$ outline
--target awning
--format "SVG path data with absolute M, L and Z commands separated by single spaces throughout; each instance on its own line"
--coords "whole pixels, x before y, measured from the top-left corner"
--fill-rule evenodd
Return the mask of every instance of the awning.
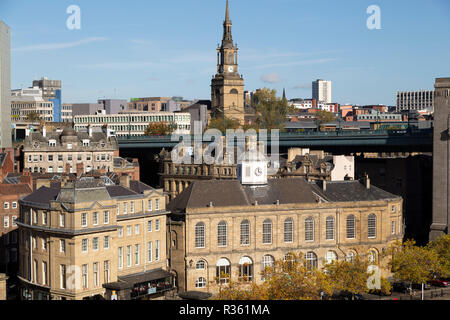
M 223 258 L 219 259 L 216 265 L 216 266 L 220 267 L 221 266 L 229 266 L 230 264 L 230 263 L 226 258 Z

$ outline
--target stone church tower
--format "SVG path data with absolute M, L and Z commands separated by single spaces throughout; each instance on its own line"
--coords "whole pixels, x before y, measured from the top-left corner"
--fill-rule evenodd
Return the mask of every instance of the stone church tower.
M 233 44 L 232 35 L 232 23 L 230 19 L 228 0 L 227 0 L 225 20 L 223 24 L 223 37 L 221 46 L 217 50 L 217 74 L 213 77 L 211 85 L 211 99 L 212 117 L 218 118 L 224 116 L 231 119 L 237 119 L 243 126 L 245 113 L 244 108 L 244 81 L 242 77 L 238 72 L 238 49 L 236 44 Z

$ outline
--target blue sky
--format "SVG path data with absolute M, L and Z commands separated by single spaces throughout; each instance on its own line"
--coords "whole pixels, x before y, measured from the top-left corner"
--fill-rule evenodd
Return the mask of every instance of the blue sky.
M 333 100 L 340 103 L 393 105 L 396 90 L 432 89 L 436 77 L 450 76 L 450 0 L 320 0 L 230 0 L 230 11 L 233 24 L 233 38 L 239 47 L 239 70 L 244 76 L 246 90 L 267 87 L 277 89 L 279 93 L 286 87 L 287 97 L 311 98 L 311 81 L 319 78 L 333 81 Z M 45 76 L 63 81 L 63 102 L 94 102 L 99 98 L 124 98 L 148 96 L 182 96 L 188 99 L 199 98 L 210 99 L 210 80 L 216 69 L 216 47 L 221 40 L 226 0 L 130 0 L 126 1 L 50 0 L 0 0 L 0 18 L 11 27 L 11 86 L 15 88 L 31 86 L 32 80 Z M 81 8 L 81 30 L 70 30 L 66 27 L 67 7 L 74 4 Z M 371 5 L 378 5 L 381 10 L 381 30 L 370 30 L 366 27 L 367 9 Z

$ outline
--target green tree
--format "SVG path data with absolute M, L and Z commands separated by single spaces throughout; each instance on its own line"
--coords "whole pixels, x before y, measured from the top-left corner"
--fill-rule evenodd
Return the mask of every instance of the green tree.
M 410 287 L 410 293 L 412 296 L 412 283 L 424 283 L 431 279 L 434 274 L 440 274 L 444 273 L 438 252 L 427 247 L 416 246 L 414 240 L 408 240 L 402 244 L 398 241 L 390 246 L 386 251 L 385 255 L 390 257 L 388 264 L 396 279 L 409 283 Z
M 39 113 L 35 112 L 30 112 L 27 116 L 27 121 L 34 122 L 39 120 L 40 118 L 40 117 Z
M 441 266 L 441 274 L 436 274 L 436 276 L 446 277 L 450 277 L 450 235 L 444 235 L 428 243 L 427 247 L 431 250 L 435 251 L 438 255 Z
M 256 123 L 260 128 L 269 129 L 277 129 L 284 130 L 284 123 L 285 123 L 287 114 L 290 112 L 291 108 L 287 100 L 276 97 L 276 90 L 272 89 L 264 88 L 256 91 L 254 95 L 255 106 L 257 117 Z
M 334 114 L 328 111 L 324 110 L 318 110 L 316 114 L 316 123 L 318 127 L 318 129 L 320 129 L 320 125 L 331 122 L 335 120 L 335 118 Z
M 350 261 L 344 260 L 334 261 L 324 266 L 324 271 L 328 276 L 333 286 L 333 290 L 340 292 L 342 291 L 351 293 L 354 300 L 354 294 L 361 294 L 368 291 L 367 282 L 368 279 L 374 272 L 368 272 L 369 261 L 357 255 Z
M 208 124 L 207 129 L 216 129 L 220 131 L 224 134 L 225 134 L 227 129 L 238 129 L 240 126 L 239 122 L 237 119 L 233 119 L 225 117 L 219 117 L 215 118 L 211 118 L 211 119 Z
M 149 123 L 144 133 L 144 135 L 150 136 L 155 135 L 170 135 L 176 128 L 176 124 L 164 122 L 156 122 L 152 123 Z

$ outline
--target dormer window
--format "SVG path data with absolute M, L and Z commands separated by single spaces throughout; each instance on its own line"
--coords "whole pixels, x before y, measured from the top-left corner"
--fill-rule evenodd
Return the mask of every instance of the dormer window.
M 67 144 L 67 149 L 72 149 L 72 144 L 70 143 Z
M 100 146 L 101 144 L 101 148 L 105 148 L 106 145 L 105 142 L 101 142 Z
M 33 143 L 33 147 L 36 148 L 40 147 L 39 146 L 39 142 L 37 141 L 36 141 Z
M 56 140 L 49 140 L 49 143 L 48 143 L 50 147 L 55 147 L 56 145 Z
M 84 140 L 83 141 L 83 146 L 89 146 L 89 143 L 90 141 L 86 139 Z

